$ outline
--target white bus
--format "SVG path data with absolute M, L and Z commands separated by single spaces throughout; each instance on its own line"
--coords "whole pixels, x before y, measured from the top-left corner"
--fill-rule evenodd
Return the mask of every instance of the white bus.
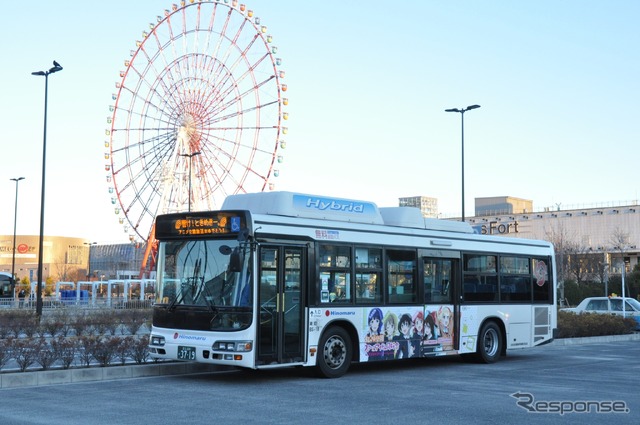
M 557 322 L 554 250 L 549 242 L 475 234 L 467 223 L 423 218 L 417 208 L 378 208 L 375 203 L 286 192 L 267 192 L 228 196 L 220 211 L 169 214 L 156 217 L 156 238 L 159 242 L 157 262 L 157 293 L 149 348 L 153 358 L 182 360 L 259 369 L 289 366 L 316 366 L 323 377 L 339 377 L 347 371 L 351 363 L 462 354 L 490 364 L 510 350 L 536 346 L 552 341 Z

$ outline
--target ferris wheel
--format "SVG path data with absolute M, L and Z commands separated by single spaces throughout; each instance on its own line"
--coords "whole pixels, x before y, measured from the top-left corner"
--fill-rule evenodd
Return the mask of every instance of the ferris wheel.
M 282 81 L 285 75 L 271 35 L 252 10 L 234 0 L 200 1 L 190 0 L 175 4 L 156 19 L 141 36 L 125 61 L 113 95 L 105 141 L 109 189 L 114 210 L 132 242 L 137 236 L 149 241 L 156 215 L 171 212 L 209 210 L 220 207 L 226 195 L 269 190 L 274 188 L 273 178 L 278 176 L 285 141 L 288 99 L 284 97 L 287 87 Z

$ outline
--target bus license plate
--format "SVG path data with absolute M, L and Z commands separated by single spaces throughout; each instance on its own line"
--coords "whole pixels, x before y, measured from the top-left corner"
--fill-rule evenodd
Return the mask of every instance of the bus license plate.
M 177 357 L 180 360 L 195 360 L 196 358 L 196 351 L 195 347 L 183 346 L 178 346 Z

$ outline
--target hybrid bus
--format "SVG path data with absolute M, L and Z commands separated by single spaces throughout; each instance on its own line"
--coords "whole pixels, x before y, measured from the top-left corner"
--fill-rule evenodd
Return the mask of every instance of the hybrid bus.
M 155 236 L 158 242 L 157 263 L 157 288 L 149 350 L 153 358 L 190 361 L 258 369 L 292 366 L 315 366 L 323 377 L 338 377 L 347 372 L 351 363 L 449 355 L 461 355 L 492 364 L 509 350 L 541 345 L 552 341 L 557 321 L 554 249 L 549 242 L 476 234 L 468 223 L 424 218 L 417 208 L 404 207 L 382 208 L 371 202 L 287 192 L 266 192 L 228 196 L 219 211 L 173 213 L 156 217 Z

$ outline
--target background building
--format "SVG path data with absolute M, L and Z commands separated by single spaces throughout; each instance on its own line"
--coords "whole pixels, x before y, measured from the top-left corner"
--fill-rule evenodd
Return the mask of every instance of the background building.
M 467 219 L 477 233 L 546 240 L 553 243 L 556 249 L 559 272 L 564 277 L 574 277 L 578 280 L 606 281 L 608 273 L 620 274 L 623 266 L 628 273 L 637 264 L 640 253 L 640 205 L 636 202 L 623 202 L 618 205 L 570 209 L 548 209 L 538 212 L 521 212 L 486 214 L 487 211 L 500 209 L 511 200 L 523 201 L 518 198 L 503 197 L 501 198 L 482 198 L 482 208 L 475 210 L 486 212 Z M 525 204 L 518 202 L 507 209 L 515 211 Z M 488 201 L 490 199 L 499 200 L 492 206 Z
M 75 280 L 79 277 L 85 277 L 86 269 L 89 253 L 89 243 L 86 239 L 57 236 L 45 236 L 43 240 L 43 276 L 45 280 L 49 277 L 64 281 Z M 39 235 L 16 235 L 15 272 L 19 280 L 28 277 L 31 282 L 37 281 Z M 13 247 L 13 235 L 1 235 L 0 240 L 0 270 L 11 273 L 12 269 Z
M 55 281 L 71 282 L 94 280 L 127 279 L 138 279 L 145 251 L 146 243 L 129 243 L 109 245 L 99 245 L 90 242 L 86 239 L 57 236 L 44 236 L 43 245 L 43 275 L 45 282 L 49 277 Z M 39 235 L 16 235 L 15 273 L 19 281 L 28 276 L 29 282 L 36 282 L 37 276 Z M 0 271 L 11 273 L 12 269 L 13 245 L 13 235 L 2 235 L 0 239 Z
M 533 201 L 524 199 L 506 196 L 499 197 L 487 197 L 475 198 L 475 212 L 476 216 L 493 215 L 497 214 L 530 213 L 533 211 Z
M 403 197 L 399 198 L 399 206 L 404 207 L 412 207 L 419 208 L 423 216 L 423 217 L 436 218 L 438 217 L 438 208 L 437 199 L 435 198 L 423 196 L 414 196 L 412 197 Z

